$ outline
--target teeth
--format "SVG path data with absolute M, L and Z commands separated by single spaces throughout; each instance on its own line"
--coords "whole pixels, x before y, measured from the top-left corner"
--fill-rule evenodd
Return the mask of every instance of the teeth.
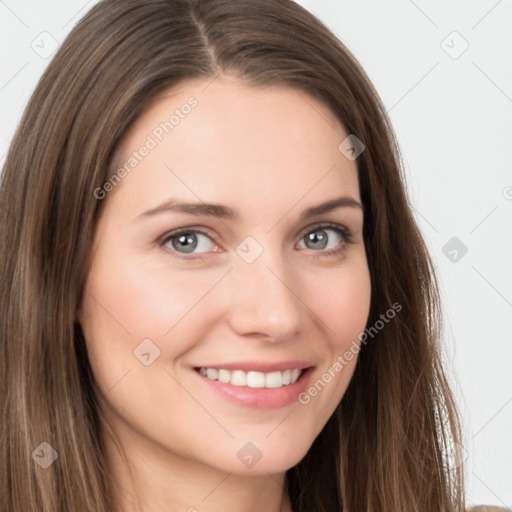
M 235 386 L 245 386 L 253 388 L 279 388 L 296 382 L 301 374 L 303 370 L 297 369 L 265 373 L 256 371 L 251 371 L 247 372 L 240 370 L 235 370 L 200 368 L 199 373 L 204 376 L 212 380 L 217 380 L 224 383 L 229 383 Z
M 229 383 L 231 379 L 231 372 L 228 370 L 220 369 L 218 372 L 218 380 L 221 382 L 225 383 Z
M 290 378 L 292 383 L 296 381 L 298 378 L 301 372 L 301 370 L 297 369 L 295 369 L 291 371 L 291 376 Z
M 238 370 L 234 370 L 232 373 L 230 381 L 233 385 L 240 386 L 246 386 L 247 384 L 247 375 L 244 371 Z
M 278 371 L 274 372 L 268 373 L 265 376 L 265 387 L 268 388 L 279 388 L 283 386 L 282 377 L 282 372 Z
M 247 372 L 247 386 L 253 388 L 264 388 L 265 386 L 265 374 L 261 372 L 253 371 L 249 371 L 251 372 Z
M 216 380 L 218 379 L 218 376 L 219 374 L 217 369 L 207 369 L 207 371 L 206 376 L 211 379 Z

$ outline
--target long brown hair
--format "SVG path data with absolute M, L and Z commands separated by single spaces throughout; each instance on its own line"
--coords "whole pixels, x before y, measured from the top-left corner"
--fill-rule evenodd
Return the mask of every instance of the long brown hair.
M 459 418 L 441 363 L 441 316 L 438 287 L 430 256 L 411 212 L 399 150 L 385 110 L 366 74 L 344 45 L 315 17 L 290 0 L 105 0 L 95 5 L 66 38 L 38 83 L 11 144 L 4 167 L 0 191 L 0 238 L 3 244 L 0 272 L 0 399 L 2 414 L 0 437 L 0 511 L 107 512 L 115 509 L 103 456 L 97 407 L 100 399 L 88 362 L 85 341 L 76 319 L 91 258 L 90 249 L 103 203 L 93 193 L 113 175 L 116 149 L 128 128 L 159 94 L 187 79 L 213 79 L 220 73 L 232 75 L 252 86 L 282 84 L 322 101 L 332 110 L 349 134 L 354 134 L 367 147 L 357 160 L 361 198 L 365 208 L 364 237 L 373 290 L 368 326 L 374 325 L 392 303 L 403 305 L 399 314 L 362 347 L 353 377 L 342 401 L 302 461 L 287 471 L 288 490 L 294 512 L 377 512 L 461 512 L 464 508 L 462 465 L 450 456 L 461 441 Z M 59 458 L 46 469 L 35 463 L 34 450 L 49 450 L 44 441 L 56 450 Z

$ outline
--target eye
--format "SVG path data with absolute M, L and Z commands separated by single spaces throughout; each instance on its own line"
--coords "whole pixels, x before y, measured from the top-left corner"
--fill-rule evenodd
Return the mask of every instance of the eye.
M 335 254 L 345 250 L 352 241 L 352 235 L 347 229 L 337 225 L 328 224 L 324 224 L 308 228 L 308 231 L 304 232 L 302 238 L 299 243 L 299 247 L 310 249 L 316 252 L 321 252 L 321 255 L 326 255 Z
M 352 236 L 349 230 L 337 224 L 324 224 L 311 226 L 300 234 L 301 238 L 298 244 L 300 248 L 309 249 L 317 253 L 314 257 L 328 256 L 335 255 L 346 250 L 353 240 Z M 179 229 L 164 235 L 158 240 L 158 245 L 166 248 L 174 257 L 187 259 L 192 258 L 194 254 L 199 254 L 210 252 L 222 252 L 216 243 L 212 240 L 214 236 L 198 228 L 187 227 Z
M 160 245 L 165 246 L 176 252 L 184 254 L 199 253 L 208 252 L 215 249 L 216 245 L 207 234 L 196 229 L 188 229 L 186 230 L 180 230 L 164 236 L 164 238 L 160 241 Z

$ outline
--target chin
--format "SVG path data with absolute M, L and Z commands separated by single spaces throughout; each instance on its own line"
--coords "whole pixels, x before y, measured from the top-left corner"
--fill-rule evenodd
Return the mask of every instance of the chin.
M 299 463 L 307 453 L 312 443 L 303 443 L 300 446 L 295 438 L 295 442 L 288 444 L 282 442 L 277 446 L 268 440 L 256 441 L 249 441 L 241 444 L 237 440 L 237 447 L 235 451 L 235 459 L 231 458 L 225 459 L 225 466 L 222 470 L 243 476 L 254 476 L 283 473 Z M 293 440 L 293 436 L 291 433 L 288 440 Z

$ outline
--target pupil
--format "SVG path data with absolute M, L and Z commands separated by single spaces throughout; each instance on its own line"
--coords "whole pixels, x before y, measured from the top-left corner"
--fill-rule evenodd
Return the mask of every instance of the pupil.
M 192 252 L 196 248 L 197 244 L 197 238 L 193 233 L 181 234 L 177 239 L 177 243 L 181 244 L 178 248 L 173 240 L 173 244 L 174 248 L 179 249 L 185 249 L 181 252 Z
M 318 232 L 307 234 L 308 241 L 313 242 L 313 244 L 320 242 L 320 244 L 312 247 L 313 248 L 318 248 L 322 249 L 326 247 L 327 243 L 327 236 L 325 235 L 325 231 L 321 230 L 317 231 Z M 317 233 L 323 233 L 319 235 Z

